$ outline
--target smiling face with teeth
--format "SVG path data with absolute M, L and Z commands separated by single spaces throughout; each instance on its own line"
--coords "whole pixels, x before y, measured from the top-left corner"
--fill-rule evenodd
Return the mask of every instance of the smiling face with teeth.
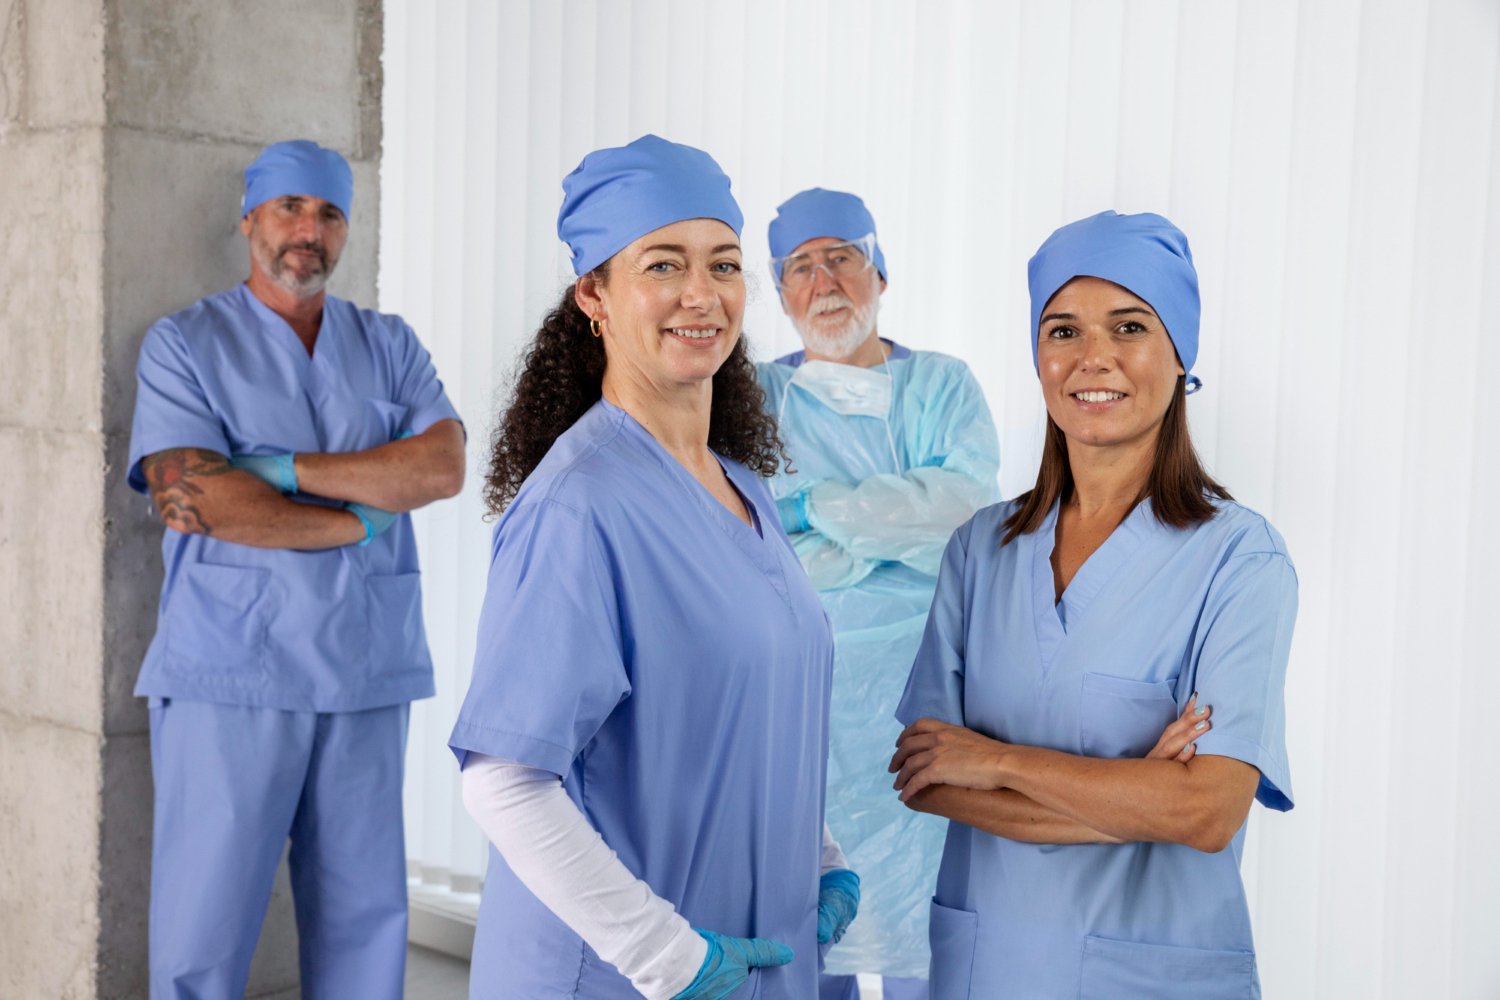
M 711 392 L 711 380 L 733 350 L 739 338 L 745 303 L 745 290 L 738 237 L 730 227 L 719 220 L 699 218 L 677 222 L 644 235 L 610 258 L 607 280 L 601 281 L 591 274 L 578 279 L 575 299 L 586 314 L 600 323 L 606 357 L 605 386 L 628 386 L 631 395 L 646 392 L 656 396 L 674 396 L 684 392 Z
M 1038 370 L 1049 415 L 1066 436 L 1070 446 L 1113 447 L 1123 445 L 1154 444 L 1180 376 L 1185 373 L 1164 325 L 1150 305 L 1119 285 L 1097 278 L 1079 276 L 1057 290 L 1042 311 L 1038 343 Z

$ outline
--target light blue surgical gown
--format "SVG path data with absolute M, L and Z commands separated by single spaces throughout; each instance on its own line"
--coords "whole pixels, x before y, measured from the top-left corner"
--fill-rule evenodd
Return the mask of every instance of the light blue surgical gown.
M 472 751 L 551 771 L 624 864 L 695 926 L 737 936 L 771 937 L 793 947 L 797 959 L 786 967 L 757 971 L 744 996 L 799 1000 L 817 995 L 816 921 L 832 643 L 825 614 L 787 542 L 765 485 L 742 465 L 719 459 L 759 524 L 753 528 L 729 512 L 625 412 L 601 400 L 557 440 L 496 526 L 472 681 L 449 743 L 461 762 Z M 475 939 L 470 995 L 477 998 L 572 997 L 606 1000 L 639 994 L 525 888 L 492 848 Z
M 1140 504 L 1080 568 L 1056 606 L 1050 557 L 1056 525 L 1056 505 L 1038 530 L 1001 547 L 1002 524 L 1017 502 L 987 507 L 956 532 L 946 551 L 931 616 L 898 713 L 903 723 L 930 716 L 1001 740 L 1101 758 L 1143 758 L 1194 692 L 1213 709 L 1212 728 L 1197 741 L 1199 754 L 1234 757 L 1259 769 L 1258 801 L 1278 811 L 1292 808 L 1284 735 L 1283 685 L 1296 608 L 1297 580 L 1283 541 L 1266 519 L 1234 502 L 1217 502 L 1213 520 L 1184 530 L 1157 522 L 1149 500 Z M 1032 845 L 950 823 L 932 909 L 932 996 L 937 1000 L 1004 997 L 1078 997 L 1084 1000 L 1221 1000 L 1260 996 L 1249 915 L 1238 868 L 1245 830 L 1217 855 L 1167 843 Z
M 923 978 L 928 970 L 927 912 L 945 825 L 940 819 L 906 810 L 891 793 L 886 766 L 898 728 L 891 722 L 928 615 L 941 555 L 951 533 L 980 507 L 997 499 L 998 440 L 981 388 L 964 362 L 936 352 L 916 352 L 889 341 L 889 361 L 871 372 L 890 372 L 892 401 L 886 418 L 839 413 L 792 379 L 805 356 L 801 351 L 757 367 L 794 469 L 776 475 L 770 487 L 777 498 L 808 489 L 811 529 L 791 539 L 831 618 L 837 647 L 831 714 L 827 822 L 863 883 L 859 916 L 826 959 L 829 974 L 878 973 L 892 977 Z
M 433 694 L 431 667 L 421 616 L 417 554 L 408 516 L 368 544 L 315 551 L 258 548 L 168 529 L 161 540 L 164 574 L 156 630 L 138 680 L 136 695 L 149 697 L 155 790 L 150 942 L 153 999 L 242 994 L 279 859 L 291 836 L 290 869 L 300 931 L 301 985 L 304 997 L 400 997 L 406 944 L 406 905 L 401 793 L 408 701 Z M 312 356 L 286 323 L 242 286 L 206 298 L 153 324 L 141 347 L 127 477 L 133 489 L 147 491 L 140 462 L 154 453 L 177 448 L 205 448 L 223 455 L 360 451 L 456 417 L 426 351 L 401 318 L 369 311 L 329 295 Z

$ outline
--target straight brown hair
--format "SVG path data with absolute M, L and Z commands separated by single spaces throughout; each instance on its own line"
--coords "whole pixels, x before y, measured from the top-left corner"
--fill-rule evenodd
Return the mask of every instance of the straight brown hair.
M 1187 422 L 1185 376 L 1178 376 L 1174 392 L 1159 431 L 1152 470 L 1136 504 L 1149 497 L 1153 501 L 1153 512 L 1161 524 L 1181 529 L 1213 519 L 1217 510 L 1209 497 L 1232 501 L 1231 493 L 1207 474 L 1193 446 Z M 1039 529 L 1054 503 L 1066 503 L 1071 497 L 1074 486 L 1065 436 L 1049 415 L 1041 463 L 1035 487 L 1020 498 L 1020 505 L 1001 525 L 1006 529 L 1000 545 L 1008 544 L 1019 536 Z

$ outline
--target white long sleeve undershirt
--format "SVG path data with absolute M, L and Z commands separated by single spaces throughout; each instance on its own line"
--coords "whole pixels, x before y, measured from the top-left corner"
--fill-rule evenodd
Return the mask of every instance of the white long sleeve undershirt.
M 697 974 L 706 954 L 706 944 L 681 915 L 624 865 L 566 793 L 557 774 L 470 752 L 462 769 L 463 804 L 524 886 L 604 959 L 612 964 L 649 1000 L 667 1000 L 683 990 Z M 820 870 L 847 867 L 847 861 L 824 825 Z

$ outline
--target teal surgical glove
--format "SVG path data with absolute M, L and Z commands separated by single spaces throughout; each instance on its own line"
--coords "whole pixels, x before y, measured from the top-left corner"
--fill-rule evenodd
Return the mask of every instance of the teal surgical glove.
M 785 944 L 767 939 L 733 937 L 699 929 L 694 929 L 708 943 L 708 952 L 696 976 L 690 984 L 671 1000 L 723 1000 L 738 990 L 747 980 L 752 968 L 786 965 L 794 958 L 793 950 Z
M 294 493 L 298 491 L 294 462 L 294 452 L 270 455 L 231 455 L 230 464 L 233 468 L 248 472 L 266 482 L 281 493 Z
M 373 538 L 386 530 L 398 519 L 400 515 L 363 504 L 351 502 L 345 504 L 345 509 L 356 515 L 364 526 L 366 533 L 365 538 L 356 544 L 360 546 L 368 545 Z
M 839 942 L 857 913 L 860 897 L 860 880 L 856 873 L 847 869 L 833 869 L 821 875 L 818 905 L 818 940 L 820 944 Z
M 782 526 L 786 534 L 791 535 L 811 530 L 807 512 L 807 490 L 800 491 L 777 500 L 776 503 Z

